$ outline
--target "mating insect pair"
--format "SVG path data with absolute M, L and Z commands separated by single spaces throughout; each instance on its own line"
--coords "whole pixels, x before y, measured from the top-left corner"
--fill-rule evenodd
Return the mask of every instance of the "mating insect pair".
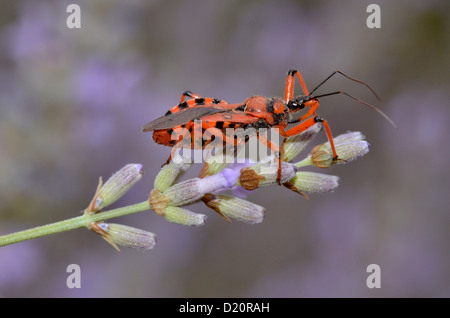
M 246 99 L 243 103 L 231 104 L 219 99 L 202 97 L 189 91 L 183 93 L 179 104 L 170 109 L 165 115 L 145 125 L 143 131 L 154 131 L 153 138 L 156 143 L 173 147 L 185 137 L 200 136 L 201 140 L 190 138 L 192 150 L 198 145 L 206 146 L 202 133 L 208 130 L 220 138 L 224 144 L 236 146 L 238 141 L 234 138 L 230 138 L 224 131 L 228 128 L 256 129 L 258 139 L 264 143 L 275 155 L 278 165 L 278 183 L 281 178 L 281 156 L 279 147 L 274 143 L 264 138 L 258 133 L 258 129 L 265 128 L 277 128 L 280 135 L 285 138 L 296 135 L 306 130 L 318 122 L 323 123 L 333 154 L 333 160 L 339 160 L 334 144 L 333 139 L 327 120 L 316 115 L 316 111 L 319 106 L 319 98 L 332 95 L 343 94 L 376 111 L 384 117 L 395 127 L 395 123 L 385 114 L 374 106 L 364 102 L 343 91 L 335 91 L 330 93 L 314 96 L 313 93 L 334 75 L 339 74 L 353 81 L 364 85 L 370 89 L 375 96 L 379 98 L 373 89 L 367 84 L 351 77 L 339 71 L 334 71 L 312 90 L 308 90 L 302 77 L 297 70 L 290 70 L 287 75 L 284 95 L 284 99 L 276 97 L 269 98 L 261 96 L 253 96 Z M 294 88 L 295 75 L 298 79 L 305 95 L 294 96 Z M 174 139 L 172 135 L 177 128 L 186 130 L 185 136 L 181 135 Z M 306 113 L 298 118 L 294 118 L 293 114 L 305 109 Z M 172 152 L 167 161 L 168 164 L 172 158 Z M 289 128 L 289 124 L 296 124 Z

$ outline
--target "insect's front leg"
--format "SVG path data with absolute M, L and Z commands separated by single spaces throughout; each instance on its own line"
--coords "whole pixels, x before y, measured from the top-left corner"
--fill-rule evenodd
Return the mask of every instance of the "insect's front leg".
M 293 98 L 294 94 L 294 86 L 295 78 L 294 76 L 296 75 L 300 82 L 302 88 L 306 96 L 310 94 L 309 93 L 305 83 L 302 77 L 298 71 L 296 70 L 290 70 L 287 75 L 285 87 L 285 97 L 284 99 L 287 104 L 289 100 Z

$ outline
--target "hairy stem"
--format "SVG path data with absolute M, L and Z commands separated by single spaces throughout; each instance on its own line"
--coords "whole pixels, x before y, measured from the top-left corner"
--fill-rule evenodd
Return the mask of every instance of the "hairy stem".
M 89 223 L 97 222 L 138 212 L 149 210 L 150 208 L 148 201 L 144 201 L 136 204 L 107 211 L 94 214 L 88 214 L 57 222 L 10 234 L 2 236 L 0 236 L 0 246 L 4 246 L 48 235 L 76 229 L 82 227 L 88 227 Z

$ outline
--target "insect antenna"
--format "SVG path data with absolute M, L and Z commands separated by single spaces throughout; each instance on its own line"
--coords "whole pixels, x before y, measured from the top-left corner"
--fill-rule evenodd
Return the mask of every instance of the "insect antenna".
M 361 84 L 367 87 L 374 95 L 378 100 L 379 101 L 381 101 L 380 97 L 377 94 L 374 89 L 364 82 L 351 77 L 344 73 L 338 70 L 336 70 L 327 77 L 312 90 L 309 94 L 309 96 L 310 96 L 320 87 L 326 82 L 333 76 L 336 74 L 339 74 L 353 81 Z
M 340 94 L 343 94 L 351 98 L 359 103 L 368 107 L 374 110 L 385 118 L 394 128 L 398 128 L 398 127 L 392 119 L 378 108 L 375 106 L 361 100 L 343 91 L 337 91 L 329 93 L 315 96 L 314 97 L 314 98 L 318 98 L 323 97 Z
M 336 74 L 339 74 L 353 81 L 363 85 L 367 87 L 371 91 L 378 101 L 382 101 L 375 91 L 371 86 L 364 82 L 356 79 L 338 70 L 333 72 L 320 83 L 310 92 L 308 96 L 317 98 L 322 97 L 339 94 L 343 94 L 353 99 L 359 103 L 364 105 L 374 110 L 384 117 L 393 127 L 398 128 L 392 119 L 391 119 L 383 112 L 378 108 L 355 97 L 343 91 L 338 91 L 330 93 L 320 95 L 316 96 L 312 96 L 313 93 L 333 76 Z

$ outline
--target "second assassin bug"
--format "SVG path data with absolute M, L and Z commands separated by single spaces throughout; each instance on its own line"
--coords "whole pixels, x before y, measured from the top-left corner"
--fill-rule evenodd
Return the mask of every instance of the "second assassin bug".
M 395 127 L 397 126 L 388 116 L 376 107 L 361 100 L 343 91 L 336 91 L 319 95 L 313 95 L 315 91 L 337 73 L 353 81 L 365 86 L 380 100 L 374 90 L 366 83 L 353 78 L 338 70 L 334 71 L 313 89 L 309 91 L 300 73 L 295 69 L 288 71 L 285 84 L 284 99 L 277 97 L 268 98 L 261 96 L 251 96 L 241 103 L 231 104 L 219 99 L 203 97 L 186 90 L 181 97 L 180 103 L 173 107 L 163 116 L 149 123 L 142 128 L 144 132 L 153 131 L 153 138 L 156 143 L 173 147 L 184 137 L 179 135 L 179 139 L 173 139 L 172 133 L 177 129 L 184 129 L 190 138 L 196 132 L 201 131 L 200 137 L 207 129 L 213 131 L 215 136 L 219 136 L 225 144 L 236 145 L 236 140 L 226 135 L 225 130 L 229 128 L 277 128 L 281 136 L 285 138 L 296 135 L 306 130 L 318 122 L 323 123 L 332 151 L 334 161 L 339 160 L 334 144 L 328 121 L 318 116 L 315 112 L 319 106 L 319 98 L 335 95 L 342 94 L 347 96 L 379 113 Z M 278 146 L 267 139 L 263 140 L 257 132 L 257 138 L 268 146 L 276 156 L 278 163 L 278 182 L 281 177 L 281 167 L 280 152 Z M 304 95 L 294 96 L 294 88 L 295 76 L 299 81 Z M 204 148 L 206 144 L 202 136 L 200 140 L 191 139 L 191 149 L 199 145 Z M 305 114 L 295 119 L 293 114 L 305 109 Z M 173 153 L 166 162 L 170 162 Z

